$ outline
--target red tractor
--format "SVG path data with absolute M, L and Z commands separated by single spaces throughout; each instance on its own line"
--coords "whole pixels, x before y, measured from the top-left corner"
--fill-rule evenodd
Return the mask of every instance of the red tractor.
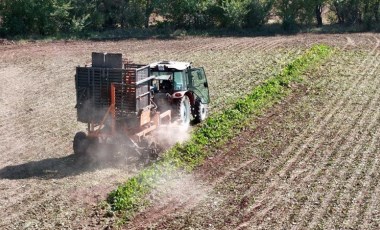
M 178 121 L 184 125 L 190 125 L 191 114 L 196 122 L 200 122 L 206 118 L 209 99 L 208 83 L 203 68 L 192 68 L 191 63 L 162 61 L 148 65 L 133 64 L 123 61 L 121 54 L 103 53 L 92 53 L 92 66 L 77 67 L 75 80 L 76 84 L 77 107 L 77 120 L 87 124 L 87 133 L 79 132 L 74 136 L 73 149 L 75 154 L 82 154 L 87 153 L 90 147 L 98 144 L 117 145 L 119 149 L 129 149 L 133 148 L 141 155 L 146 149 L 156 152 L 152 145 L 147 143 L 146 136 L 162 125 Z
M 162 61 L 160 62 L 150 64 L 150 75 L 154 77 L 152 89 L 154 93 L 154 101 L 160 110 L 171 109 L 182 124 L 186 125 L 190 124 L 191 114 L 196 122 L 200 122 L 206 119 L 208 112 L 209 95 L 208 84 L 204 69 L 202 68 L 192 68 L 191 63 L 185 62 Z

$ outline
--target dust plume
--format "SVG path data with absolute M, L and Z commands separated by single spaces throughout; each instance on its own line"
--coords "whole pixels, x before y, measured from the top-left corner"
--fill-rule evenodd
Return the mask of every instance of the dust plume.
M 148 200 L 150 206 L 146 208 L 136 216 L 134 218 L 131 223 L 128 224 L 128 228 L 135 229 L 156 228 L 151 224 L 158 221 L 166 216 L 170 216 L 178 212 L 185 212 L 188 210 L 193 208 L 206 200 L 213 200 L 211 209 L 217 208 L 221 202 L 221 199 L 217 197 L 213 191 L 213 189 L 208 183 L 194 175 L 177 169 L 168 174 L 162 176 L 158 179 L 156 179 L 153 190 L 149 193 Z
M 177 206 L 185 206 L 189 208 L 196 204 L 202 200 L 207 198 L 209 193 L 212 189 L 205 183 L 198 179 L 193 175 L 180 171 L 176 171 L 170 174 L 172 175 L 157 180 L 155 189 L 152 191 L 151 196 L 156 202 L 159 206 L 163 205 L 174 204 Z
M 171 124 L 159 126 L 156 130 L 152 132 L 152 140 L 164 149 L 170 148 L 172 146 L 177 143 L 182 143 L 186 141 L 190 138 L 190 128 L 191 127 L 176 123 L 171 123 Z

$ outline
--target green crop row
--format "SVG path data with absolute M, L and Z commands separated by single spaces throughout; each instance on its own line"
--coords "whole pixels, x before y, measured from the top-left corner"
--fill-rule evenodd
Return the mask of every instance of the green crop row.
M 124 213 L 126 217 L 134 212 L 145 203 L 145 197 L 155 186 L 157 181 L 169 177 L 174 172 L 179 169 L 184 169 L 190 171 L 195 167 L 200 165 L 206 157 L 210 155 L 211 149 L 221 145 L 227 140 L 241 131 L 252 119 L 252 115 L 259 114 L 292 91 L 289 85 L 293 82 L 297 82 L 302 80 L 301 76 L 304 72 L 327 58 L 334 51 L 329 46 L 323 45 L 315 45 L 298 57 L 289 64 L 278 74 L 268 79 L 256 88 L 247 96 L 238 100 L 234 106 L 222 112 L 213 114 L 192 133 L 190 140 L 182 144 L 177 144 L 164 154 L 161 160 L 144 169 L 137 175 L 131 178 L 108 195 L 108 201 L 113 210 L 118 210 Z

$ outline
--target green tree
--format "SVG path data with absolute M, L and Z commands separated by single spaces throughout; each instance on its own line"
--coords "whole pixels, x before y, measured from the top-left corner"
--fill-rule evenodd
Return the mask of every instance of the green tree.
M 224 0 L 222 4 L 222 8 L 227 19 L 227 27 L 234 28 L 242 28 L 245 23 L 245 20 L 247 15 L 249 11 L 248 7 L 249 3 L 247 0 Z
M 3 27 L 6 34 L 11 35 L 34 34 L 47 35 L 54 34 L 68 26 L 70 17 L 68 12 L 71 8 L 69 2 L 62 0 L 2 0 L 2 13 Z
M 322 7 L 326 4 L 326 0 L 302 0 L 304 1 L 298 0 L 277 0 L 276 7 L 278 15 L 282 18 L 283 22 L 283 28 L 286 30 L 290 30 L 295 28 L 299 24 L 303 24 L 310 25 L 316 22 L 318 26 L 322 26 Z
M 248 13 L 247 11 L 245 23 L 247 27 L 257 27 L 262 25 L 266 23 L 267 21 L 268 16 L 273 7 L 275 0 L 251 0 L 247 7 L 248 9 Z
M 380 7 L 379 9 L 380 1 L 378 0 L 331 0 L 331 10 L 335 13 L 337 18 L 337 22 L 341 24 L 359 24 L 363 23 L 370 29 L 374 22 L 379 22 Z
M 285 30 L 290 30 L 294 29 L 297 24 L 297 20 L 300 15 L 302 9 L 303 11 L 303 5 L 304 7 L 303 1 L 299 0 L 278 0 L 276 3 L 277 14 L 282 18 L 282 25 Z
M 165 17 L 165 19 L 175 27 L 182 27 L 187 28 L 198 27 L 202 25 L 203 23 L 207 23 L 206 16 L 205 12 L 206 12 L 208 6 L 209 0 L 190 0 L 186 1 L 178 0 L 157 0 L 155 3 L 155 11 L 159 14 Z
M 344 23 L 353 24 L 360 22 L 360 1 L 358 0 L 333 0 L 332 3 L 332 8 L 335 12 L 339 23 L 344 24 Z

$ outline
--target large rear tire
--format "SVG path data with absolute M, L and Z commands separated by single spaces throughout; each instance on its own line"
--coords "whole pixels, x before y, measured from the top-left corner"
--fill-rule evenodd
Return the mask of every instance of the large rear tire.
M 187 126 L 190 124 L 191 110 L 190 100 L 189 99 L 186 95 L 180 99 L 177 103 L 177 110 L 179 117 L 180 123 L 185 126 Z
M 73 142 L 73 148 L 74 154 L 78 155 L 82 155 L 86 153 L 89 145 L 89 140 L 88 142 L 87 135 L 83 132 L 79 132 L 75 134 Z
M 200 102 L 202 101 L 196 99 L 194 107 L 195 118 L 195 122 L 199 123 L 203 121 L 207 118 L 208 113 L 208 109 L 206 105 Z

